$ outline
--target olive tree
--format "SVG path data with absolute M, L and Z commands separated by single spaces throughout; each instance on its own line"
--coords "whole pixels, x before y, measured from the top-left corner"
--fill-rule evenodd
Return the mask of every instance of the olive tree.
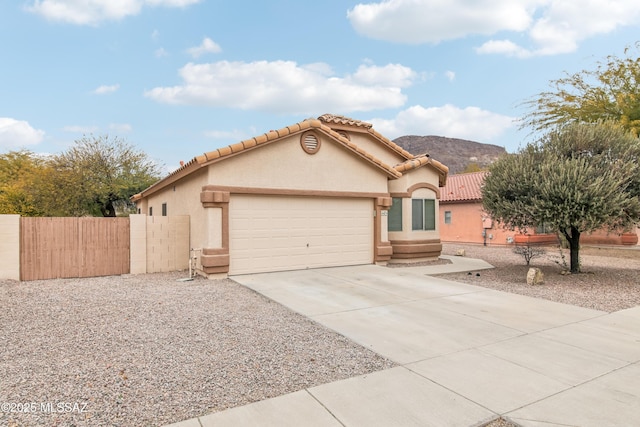
M 529 229 L 543 223 L 565 237 L 570 247 L 570 272 L 580 272 L 579 251 L 581 234 L 599 229 L 622 230 L 635 225 L 640 220 L 640 140 L 618 124 L 597 122 L 593 123 L 570 123 L 550 131 L 537 142 L 529 144 L 514 154 L 508 154 L 491 165 L 482 190 L 484 209 L 496 220 L 513 229 Z

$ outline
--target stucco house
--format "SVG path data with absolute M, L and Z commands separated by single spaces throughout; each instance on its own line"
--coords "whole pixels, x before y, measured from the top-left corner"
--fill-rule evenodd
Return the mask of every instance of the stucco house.
M 481 187 L 487 172 L 468 173 L 449 175 L 446 185 L 441 189 L 441 196 L 439 208 L 441 241 L 445 242 L 478 243 L 489 245 L 504 245 L 513 243 L 515 232 L 500 227 L 482 210 L 482 202 Z
M 311 119 L 197 156 L 166 177 L 132 198 L 140 213 L 150 215 L 190 215 L 190 245 L 196 254 L 199 273 L 209 276 L 229 275 L 323 267 L 420 260 L 439 256 L 442 248 L 437 214 L 440 189 L 446 182 L 448 168 L 427 155 L 414 156 L 374 130 L 371 124 L 337 115 L 327 114 Z
M 440 226 L 440 237 L 443 242 L 452 242 L 475 243 L 486 245 L 505 245 L 530 242 L 540 244 L 558 244 L 558 238 L 556 234 L 546 233 L 543 227 L 531 230 L 527 236 L 502 227 L 490 218 L 482 209 L 482 185 L 488 171 L 449 175 L 446 184 L 441 190 L 441 196 L 439 206 Z M 638 237 L 637 230 L 625 233 L 617 233 L 601 230 L 591 233 L 584 233 L 581 237 L 581 244 L 622 245 L 634 245 L 638 243 Z

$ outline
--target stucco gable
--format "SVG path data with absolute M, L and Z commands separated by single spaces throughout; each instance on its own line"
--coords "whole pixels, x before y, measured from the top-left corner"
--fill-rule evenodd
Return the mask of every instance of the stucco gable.
M 362 121 L 339 115 L 329 114 L 325 114 L 318 117 L 318 120 L 337 131 L 341 129 L 359 132 L 366 133 L 376 142 L 383 147 L 404 159 L 412 159 L 414 156 L 375 130 L 372 124 Z
M 448 172 L 448 167 L 426 155 L 422 155 L 405 161 L 394 166 L 395 170 L 403 174 L 407 173 L 424 166 L 430 166 L 438 173 L 439 179 L 439 186 L 442 187 L 446 184 Z
M 224 147 L 204 153 L 181 165 L 181 167 L 143 192 L 132 197 L 133 202 L 138 200 L 175 182 L 199 169 L 227 159 L 276 142 L 284 139 L 292 135 L 301 134 L 311 129 L 325 135 L 338 144 L 342 146 L 351 154 L 358 157 L 383 173 L 390 179 L 400 178 L 402 173 L 366 151 L 318 119 L 308 119 L 295 124 L 278 130 L 274 130 L 258 136 Z
M 307 130 L 315 130 L 326 135 L 343 146 L 353 154 L 367 161 L 384 172 L 391 178 L 397 178 L 402 174 L 373 155 L 367 152 L 352 142 L 318 120 L 308 119 L 297 124 L 273 131 L 264 134 L 232 145 L 208 152 L 196 158 L 197 162 L 202 165 L 208 165 L 233 155 L 281 140 L 290 135 L 299 134 Z

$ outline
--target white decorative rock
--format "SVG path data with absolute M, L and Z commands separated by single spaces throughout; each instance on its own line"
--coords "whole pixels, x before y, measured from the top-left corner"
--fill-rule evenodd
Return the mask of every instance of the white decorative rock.
M 539 285 L 544 283 L 544 276 L 542 272 L 539 268 L 531 268 L 528 270 L 527 277 L 527 284 L 532 286 Z

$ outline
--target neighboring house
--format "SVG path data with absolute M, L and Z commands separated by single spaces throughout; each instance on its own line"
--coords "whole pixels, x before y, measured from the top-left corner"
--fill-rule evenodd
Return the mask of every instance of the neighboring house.
M 311 119 L 197 156 L 163 179 L 132 198 L 141 213 L 151 215 L 190 215 L 191 245 L 198 257 L 197 266 L 203 275 L 236 274 L 376 263 L 411 261 L 439 257 L 442 248 L 437 217 L 440 188 L 446 181 L 448 168 L 426 155 L 414 156 L 374 130 L 371 124 L 337 115 L 326 114 L 316 119 Z
M 483 172 L 470 173 L 449 175 L 445 186 L 441 189 L 440 208 L 439 216 L 441 225 L 440 231 L 441 241 L 446 242 L 477 243 L 488 245 L 504 245 L 513 243 L 516 232 L 499 227 L 483 210 L 481 188 L 487 173 Z
M 475 243 L 489 245 L 503 245 L 528 242 L 546 244 L 556 244 L 558 240 L 557 234 L 546 234 L 542 227 L 532 231 L 526 236 L 499 226 L 483 211 L 481 188 L 488 171 L 449 175 L 445 186 L 441 189 L 440 208 L 440 237 L 443 242 L 454 242 Z M 598 231 L 593 233 L 586 233 L 581 236 L 581 244 L 633 245 L 638 243 L 638 233 L 613 233 L 605 231 Z

